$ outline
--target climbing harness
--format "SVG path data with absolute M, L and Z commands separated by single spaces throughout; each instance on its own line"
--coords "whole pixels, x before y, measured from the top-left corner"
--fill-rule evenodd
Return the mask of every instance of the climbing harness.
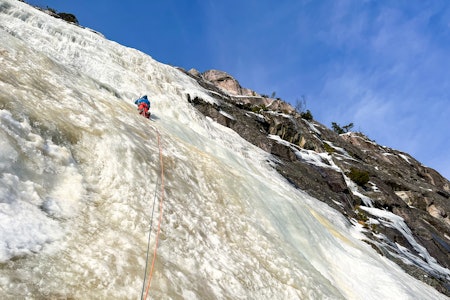
M 159 130 L 155 129 L 157 133 L 159 153 L 160 168 L 161 170 L 160 178 L 161 180 L 160 185 L 161 191 L 160 189 L 159 216 L 158 225 L 152 261 L 151 267 L 147 275 L 147 272 L 149 256 L 150 248 L 150 238 L 152 230 L 153 220 L 153 215 L 154 213 L 157 194 L 157 186 L 160 180 L 157 180 L 154 197 L 153 206 L 149 231 L 148 237 L 148 241 L 146 259 L 146 263 L 144 273 L 144 277 L 141 295 L 141 300 L 147 299 L 153 274 L 154 266 L 156 258 L 157 249 L 159 238 L 160 231 L 163 212 L 164 188 L 164 170 L 162 156 L 162 151 L 160 135 Z M 147 278 L 147 283 L 146 287 L 144 286 Z M 145 292 L 143 291 L 145 287 Z

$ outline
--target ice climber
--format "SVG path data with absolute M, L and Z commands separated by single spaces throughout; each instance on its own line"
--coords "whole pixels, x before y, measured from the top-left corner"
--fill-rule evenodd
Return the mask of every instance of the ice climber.
M 149 110 L 150 108 L 150 102 L 148 99 L 147 95 L 145 95 L 135 101 L 135 103 L 138 107 L 138 110 L 140 114 L 147 118 L 150 118 L 151 114 Z

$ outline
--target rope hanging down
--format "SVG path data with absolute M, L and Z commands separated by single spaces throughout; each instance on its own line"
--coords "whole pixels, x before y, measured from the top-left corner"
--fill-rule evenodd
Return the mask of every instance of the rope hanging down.
M 159 176 L 158 179 L 155 185 L 155 190 L 152 208 L 152 211 L 150 221 L 149 231 L 148 235 L 148 239 L 145 262 L 146 262 L 144 270 L 143 282 L 141 294 L 141 300 L 143 299 L 144 292 L 145 286 L 145 282 L 147 275 L 148 264 L 150 248 L 151 234 L 153 230 L 153 220 L 155 208 L 156 199 L 157 195 L 157 188 L 159 184 Z
M 160 212 L 157 231 L 155 244 L 151 267 L 147 277 L 148 258 L 149 254 L 150 241 L 150 237 L 152 229 L 153 218 L 153 214 L 155 206 L 156 194 L 156 187 L 155 189 L 155 193 L 151 220 L 149 234 L 147 250 L 147 254 L 145 270 L 143 285 L 141 296 L 141 300 L 143 299 L 147 299 L 149 291 L 155 263 L 160 231 L 162 219 L 163 211 L 164 187 L 164 171 L 162 155 L 162 150 L 159 131 L 156 129 L 157 133 L 159 153 L 159 157 L 161 173 L 160 176 L 161 180 L 160 189 L 161 187 L 160 194 L 160 202 L 159 204 Z M 145 294 L 144 291 L 145 281 L 148 276 L 147 285 L 145 289 Z

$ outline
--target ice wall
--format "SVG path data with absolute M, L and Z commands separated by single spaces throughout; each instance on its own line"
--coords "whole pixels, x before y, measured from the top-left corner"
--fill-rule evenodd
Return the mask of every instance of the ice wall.
M 0 0 L 0 295 L 4 298 L 136 299 L 140 297 L 144 271 L 150 218 L 154 201 L 160 199 L 160 166 L 157 136 L 159 131 L 164 164 L 164 213 L 156 266 L 150 294 L 153 299 L 418 299 L 446 298 L 431 288 L 405 274 L 401 269 L 379 255 L 358 239 L 358 232 L 334 211 L 319 201 L 292 187 L 271 168 L 271 156 L 240 138 L 237 134 L 204 117 L 192 108 L 186 99 L 187 93 L 213 102 L 196 83 L 177 69 L 157 62 L 145 54 L 110 41 L 94 31 L 65 23 L 18 1 Z M 153 122 L 138 116 L 132 100 L 145 93 L 152 100 Z M 153 230 L 151 242 L 155 242 Z

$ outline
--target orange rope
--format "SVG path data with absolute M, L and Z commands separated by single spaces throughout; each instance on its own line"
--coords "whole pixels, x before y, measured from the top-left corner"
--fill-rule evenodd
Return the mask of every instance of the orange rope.
M 157 232 L 156 236 L 156 240 L 155 244 L 154 251 L 151 268 L 148 277 L 148 281 L 147 286 L 145 291 L 145 295 L 143 299 L 147 299 L 148 294 L 150 287 L 152 277 L 154 268 L 154 266 L 156 259 L 157 248 L 158 244 L 161 224 L 162 220 L 163 210 L 164 188 L 164 170 L 162 156 L 162 149 L 160 139 L 160 134 L 158 130 L 157 129 L 158 139 L 159 155 L 161 171 L 161 192 L 160 209 L 160 213 Z

